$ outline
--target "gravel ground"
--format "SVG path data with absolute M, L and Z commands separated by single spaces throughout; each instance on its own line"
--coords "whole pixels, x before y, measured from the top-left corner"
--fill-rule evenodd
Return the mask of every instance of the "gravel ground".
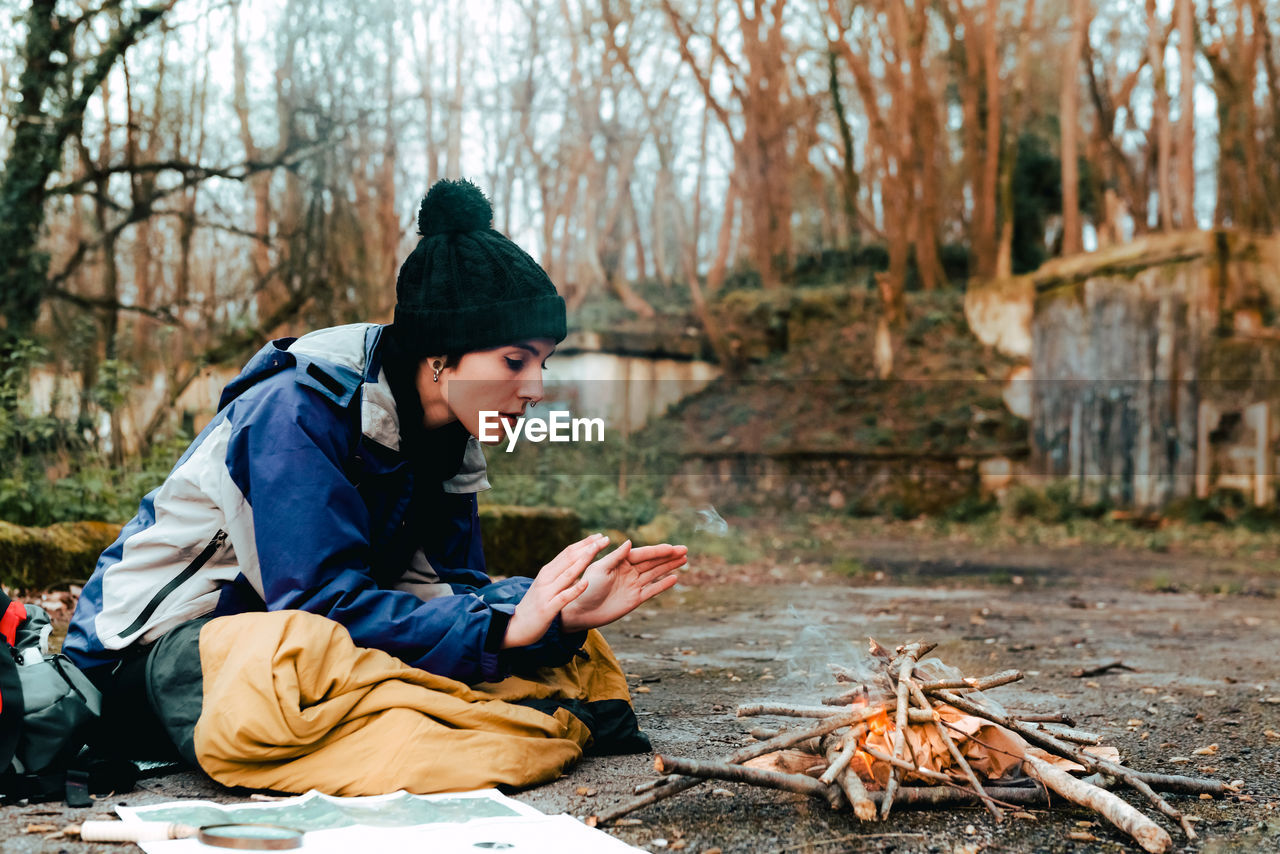
M 1209 564 L 1162 556 L 1069 550 L 994 555 L 939 547 L 929 554 L 903 544 L 867 543 L 859 556 L 871 570 L 854 581 L 809 566 L 717 566 L 691 571 L 685 584 L 607 632 L 635 688 L 635 705 L 658 753 L 714 759 L 747 742 L 749 722 L 733 715 L 738 702 L 763 700 L 813 702 L 827 681 L 825 662 L 856 660 L 870 635 L 888 646 L 918 638 L 939 643 L 934 655 L 975 675 L 1017 666 L 1027 679 L 991 693 L 1014 708 L 1068 712 L 1080 727 L 1100 733 L 1137 769 L 1245 781 L 1243 795 L 1215 801 L 1177 796 L 1174 805 L 1199 819 L 1200 842 L 1189 844 L 1165 821 L 1181 851 L 1280 851 L 1280 740 L 1265 734 L 1280 731 L 1280 609 L 1272 596 L 1247 593 L 1274 589 L 1274 578 L 1238 578 L 1231 595 L 1147 591 L 1154 561 L 1160 574 L 1174 573 L 1184 590 L 1211 589 L 1195 580 L 1215 571 Z M 867 824 L 802 797 L 730 784 L 707 784 L 636 813 L 608 832 L 649 851 L 728 852 L 1110 852 L 1139 849 L 1090 813 L 1061 805 L 997 824 L 981 809 L 895 813 L 887 823 Z M 247 793 L 223 789 L 195 772 L 148 778 L 132 793 L 103 799 L 91 810 L 68 810 L 55 805 L 10 806 L 0 810 L 0 850 L 7 852 L 94 852 L 126 849 L 24 832 L 30 824 L 61 825 L 108 812 L 117 802 L 138 805 L 185 797 L 238 800 Z M 564 780 L 515 796 L 545 811 L 588 816 L 629 798 L 635 784 L 652 777 L 652 756 L 587 758 Z M 1085 679 L 1072 676 L 1074 669 L 1117 659 L 1128 668 Z

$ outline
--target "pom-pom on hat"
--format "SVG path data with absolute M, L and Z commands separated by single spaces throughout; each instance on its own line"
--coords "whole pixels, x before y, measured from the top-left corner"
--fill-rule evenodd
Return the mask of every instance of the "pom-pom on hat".
M 400 269 L 396 287 L 397 301 L 392 331 L 401 347 L 416 357 L 460 353 L 491 348 L 530 338 L 550 338 L 558 342 L 566 336 L 566 307 L 544 270 L 521 248 L 492 227 L 492 205 L 477 186 L 466 180 L 443 180 L 432 186 L 423 200 L 417 217 L 421 240 Z

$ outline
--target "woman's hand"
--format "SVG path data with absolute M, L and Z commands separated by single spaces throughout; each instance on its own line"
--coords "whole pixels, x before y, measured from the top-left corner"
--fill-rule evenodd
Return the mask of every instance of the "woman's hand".
M 606 625 L 629 613 L 645 601 L 669 589 L 677 583 L 676 571 L 686 565 L 687 547 L 667 544 L 633 548 L 629 539 L 612 553 L 590 565 L 582 577 L 588 584 L 585 593 L 576 596 L 561 610 L 564 631 L 581 631 Z
M 520 601 L 508 623 L 502 645 L 503 649 L 527 646 L 536 642 L 547 632 L 556 616 L 568 605 L 588 590 L 588 579 L 582 574 L 597 553 L 608 545 L 608 537 L 595 534 L 569 546 L 542 568 Z

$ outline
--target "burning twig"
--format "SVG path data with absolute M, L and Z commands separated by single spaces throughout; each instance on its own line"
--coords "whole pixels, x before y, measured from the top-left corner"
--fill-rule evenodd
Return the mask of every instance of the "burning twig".
M 935 718 L 932 724 L 935 730 L 948 749 L 953 759 L 963 772 L 973 788 L 997 822 L 1003 820 L 1003 813 L 1000 809 L 985 792 L 982 785 L 945 727 Z M 914 698 L 918 704 L 932 715 L 936 715 L 930 703 L 919 686 L 914 683 L 909 683 L 909 687 Z
M 1079 744 L 1095 746 L 1102 743 L 1102 735 L 1066 727 L 1052 726 L 1039 726 L 1041 730 L 1063 740 Z
M 1026 723 L 1059 723 L 1071 727 L 1075 726 L 1074 720 L 1063 714 L 1059 713 L 1042 714 L 1040 713 L 1014 713 L 1009 716 L 1013 719 Z
M 952 680 L 944 680 L 920 683 L 922 690 L 929 691 L 948 689 L 971 690 L 984 691 L 1023 679 L 1023 674 L 1017 670 L 1009 670 L 979 678 L 964 678 Z
M 952 777 L 945 773 L 922 767 L 898 757 L 893 756 L 868 745 L 863 745 L 861 749 L 870 756 L 899 770 L 912 772 L 922 777 L 952 785 L 956 783 Z
M 1070 801 L 1094 810 L 1115 826 L 1132 837 L 1146 850 L 1155 854 L 1162 854 L 1171 847 L 1172 841 L 1168 833 L 1140 812 L 1113 794 L 1080 780 L 1036 757 L 1028 755 L 1024 759 L 1024 768 L 1030 776 Z
M 812 726 L 787 731 L 772 739 L 743 747 L 729 755 L 724 761 L 728 763 L 739 763 L 783 749 L 810 739 L 822 736 L 841 728 L 857 724 L 880 713 L 880 709 L 863 709 L 829 716 Z M 594 816 L 595 823 L 606 823 L 636 810 L 678 794 L 700 784 L 703 780 L 697 777 L 669 777 L 667 784 L 653 789 L 613 809 Z
M 858 741 L 865 733 L 865 727 L 858 727 L 845 735 L 842 745 L 831 739 L 826 753 L 830 766 L 819 780 L 829 785 L 833 780 L 837 782 L 860 820 L 869 821 L 875 818 L 877 811 L 877 805 L 870 797 L 859 775 L 848 767 L 858 749 Z
M 844 803 L 840 791 L 802 774 L 789 774 L 730 763 L 710 762 L 658 755 L 655 759 L 655 770 L 664 774 L 678 773 L 686 776 L 707 779 L 718 779 L 752 784 L 822 798 L 828 801 L 833 809 L 837 809 Z
M 837 695 L 825 697 L 821 701 L 822 705 L 835 706 L 845 706 L 867 701 L 868 696 L 868 692 L 865 685 L 860 684 L 855 687 L 845 691 Z
M 827 706 L 814 706 L 778 703 L 780 704 L 747 704 L 739 706 L 736 712 L 738 717 L 769 715 L 782 716 L 816 718 L 822 718 L 840 714 L 840 710 Z
M 865 726 L 860 726 L 846 734 L 840 742 L 832 742 L 831 747 L 836 748 L 834 758 L 832 758 L 826 771 L 818 779 L 825 785 L 830 785 L 848 766 L 858 749 L 858 740 L 866 731 Z
M 1099 735 L 1075 729 L 1073 720 L 1063 714 L 997 712 L 976 693 L 1023 678 L 1017 669 L 974 679 L 961 676 L 924 680 L 919 675 L 942 676 L 949 671 L 916 664 L 934 645 L 914 643 L 891 650 L 872 641 L 870 668 L 853 669 L 831 665 L 842 690 L 818 704 L 760 703 L 739 706 L 738 716 L 775 715 L 797 719 L 798 725 L 788 730 L 754 729 L 762 741 L 742 747 L 715 763 L 659 755 L 655 766 L 665 778 L 638 786 L 635 799 L 587 821 L 604 823 L 688 789 L 711 777 L 820 797 L 835 809 L 849 803 L 861 821 L 888 817 L 894 805 L 932 807 L 980 803 L 1001 821 L 1002 807 L 1047 805 L 1050 791 L 1095 810 L 1151 852 L 1165 852 L 1173 845 L 1167 832 L 1148 817 L 1106 790 L 1120 782 L 1139 792 L 1160 812 L 1179 823 L 1188 839 L 1196 838 L 1189 820 L 1157 794 L 1156 790 L 1220 796 L 1236 790 L 1222 782 L 1138 772 L 1080 748 L 1101 742 Z M 1025 751 L 1028 743 L 1077 764 L 1092 775 L 1082 780 Z M 1004 780 L 1022 770 L 1027 786 L 992 785 L 991 780 Z M 760 757 L 770 768 L 743 765 Z
M 898 675 L 896 713 L 892 745 L 892 754 L 895 759 L 901 757 L 905 741 L 905 733 L 908 722 L 908 708 L 909 684 L 916 657 L 919 653 L 919 647 L 906 649 L 902 656 Z M 892 769 L 880 808 L 881 820 L 887 819 L 891 811 L 893 799 L 899 784 L 900 769 L 895 765 Z
M 1108 774 L 1117 777 L 1142 794 L 1162 813 L 1178 822 L 1187 838 L 1193 840 L 1197 838 L 1194 830 L 1184 816 L 1170 805 L 1145 782 L 1125 767 L 1096 757 L 1072 746 L 1035 727 L 1026 725 L 993 712 L 979 704 L 947 691 L 936 691 L 933 695 L 961 710 L 990 721 L 1018 733 L 1028 741 L 1050 752 L 1079 763 L 1089 770 Z

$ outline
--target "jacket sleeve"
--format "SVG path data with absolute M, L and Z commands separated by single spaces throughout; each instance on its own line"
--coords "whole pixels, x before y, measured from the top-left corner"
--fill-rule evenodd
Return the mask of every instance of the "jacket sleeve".
M 469 683 L 502 678 L 505 668 L 497 652 L 512 607 L 492 606 L 474 594 L 449 595 L 424 602 L 408 592 L 378 588 L 371 573 L 370 522 L 368 508 L 344 469 L 359 435 L 358 408 L 347 410 L 300 386 L 285 373 L 266 380 L 235 400 L 227 414 L 233 425 L 226 460 L 231 479 L 244 498 L 251 517 L 253 543 L 233 543 L 239 555 L 256 551 L 257 578 L 246 572 L 269 610 L 297 609 L 327 616 L 344 625 L 358 645 L 385 650 L 418 668 Z
M 446 514 L 450 533 L 446 540 L 450 548 L 428 556 L 429 561 L 442 581 L 449 584 L 455 593 L 476 595 L 496 610 L 509 614 L 520 601 L 533 581 L 529 577 L 512 577 L 493 583 L 483 571 L 484 561 L 477 501 L 474 494 L 446 496 L 452 512 Z M 585 641 L 586 632 L 565 633 L 558 616 L 541 639 L 527 646 L 501 651 L 500 662 L 503 670 L 526 674 L 541 667 L 563 665 L 573 658 Z

